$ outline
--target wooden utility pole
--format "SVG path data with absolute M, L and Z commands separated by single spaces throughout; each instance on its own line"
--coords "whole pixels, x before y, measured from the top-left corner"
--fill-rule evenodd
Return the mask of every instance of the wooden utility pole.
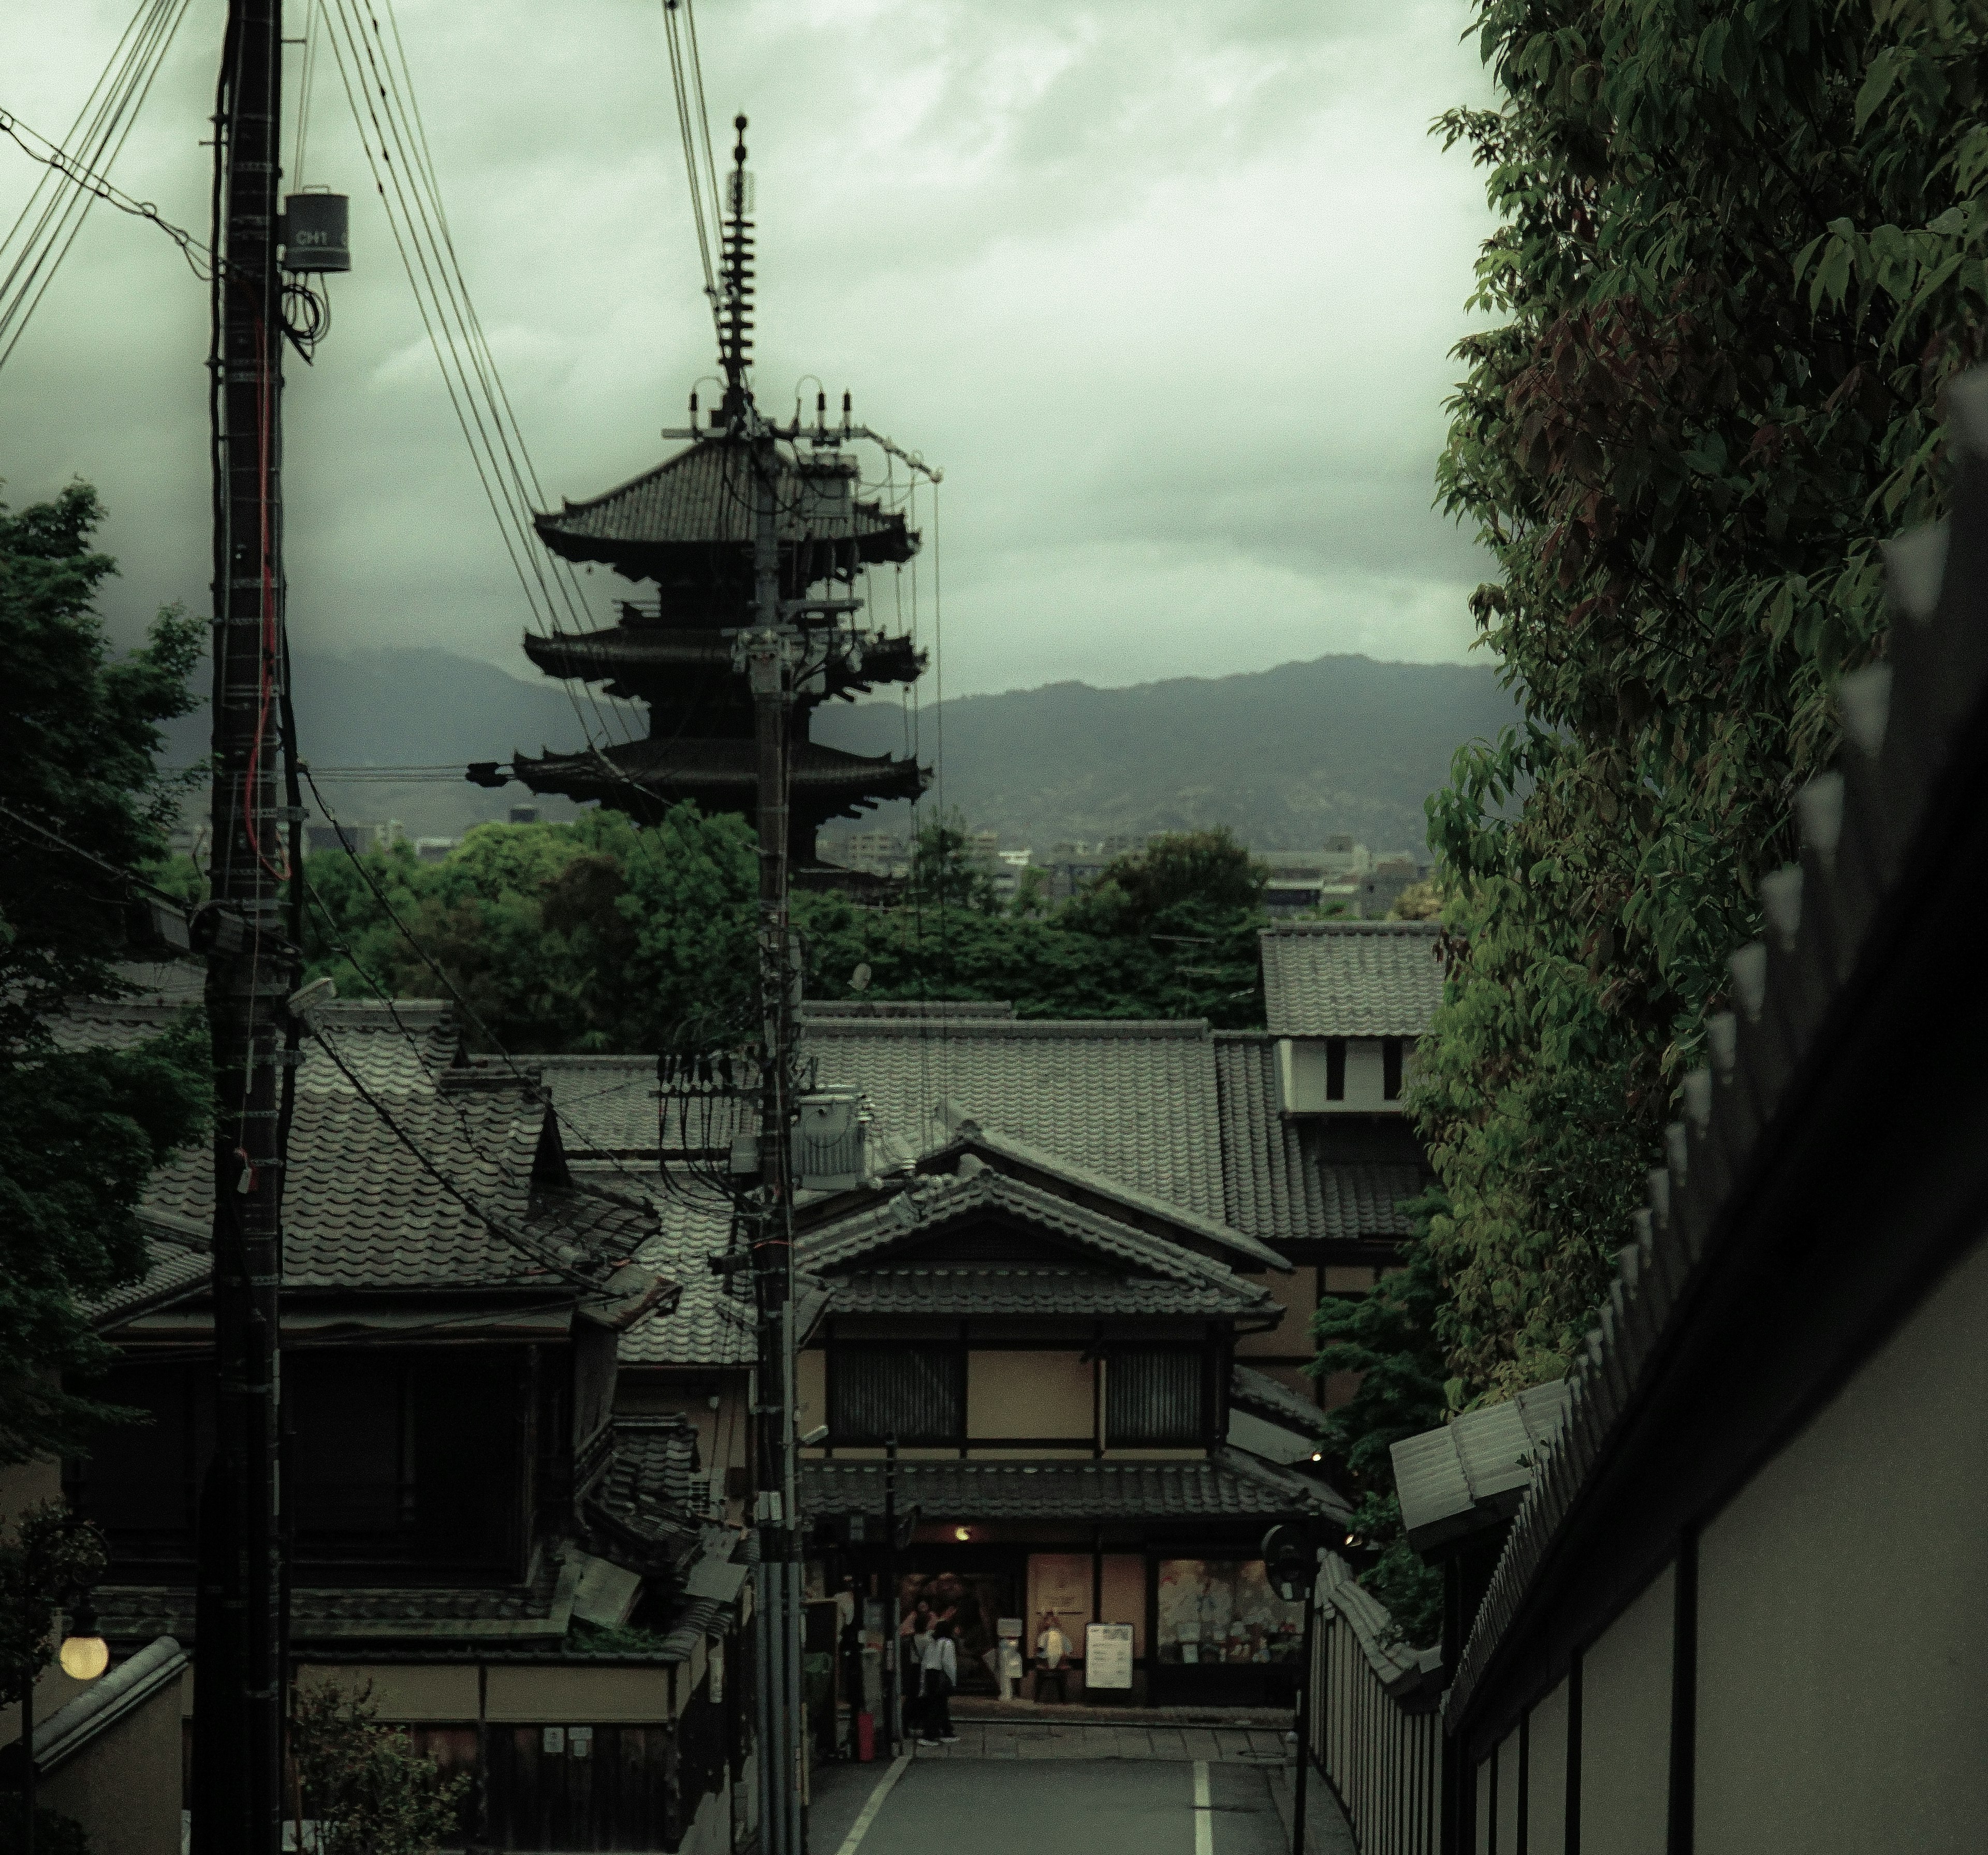
M 218 218 L 211 394 L 214 485 L 211 901 L 203 914 L 209 951 L 207 996 L 215 1081 L 214 1319 L 217 1370 L 215 1454 L 201 1502 L 191 1835 L 194 1855 L 274 1855 L 279 1848 L 284 1701 L 283 1580 L 278 1535 L 282 1127 L 279 1066 L 288 1054 L 285 1002 L 298 975 L 285 927 L 286 841 L 276 776 L 286 690 L 281 479 L 282 282 L 278 264 L 282 0 L 230 0 L 215 126 Z
M 752 502 L 752 620 L 734 639 L 754 704 L 759 880 L 757 934 L 761 1054 L 758 1183 L 746 1211 L 758 1336 L 754 1405 L 756 1521 L 759 1549 L 754 1589 L 757 1726 L 759 1737 L 759 1847 L 762 1855 L 803 1855 L 803 1715 L 800 1656 L 803 1604 L 796 1506 L 790 1130 L 796 975 L 789 915 L 789 754 L 800 630 L 783 610 L 779 526 L 781 460 L 773 429 L 759 414 L 748 384 L 752 242 L 743 116 L 739 117 L 724 243 L 725 270 L 719 349 L 728 382 L 724 407 L 728 441 L 748 462 Z

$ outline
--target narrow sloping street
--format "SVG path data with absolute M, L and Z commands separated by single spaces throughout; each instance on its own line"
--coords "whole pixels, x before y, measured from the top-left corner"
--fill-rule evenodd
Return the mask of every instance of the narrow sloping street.
M 1290 1846 L 1267 1768 L 1244 1762 L 1157 1759 L 1147 1754 L 1100 1757 L 1073 1750 L 1059 1753 L 936 1759 L 924 1755 L 907 1762 L 872 1816 L 867 1810 L 888 1770 L 877 1766 L 877 1781 L 865 1787 L 834 1784 L 820 1799 L 810 1823 L 810 1848 L 820 1855 L 1009 1855 L 1017 1850 L 1088 1855 L 1283 1855 Z

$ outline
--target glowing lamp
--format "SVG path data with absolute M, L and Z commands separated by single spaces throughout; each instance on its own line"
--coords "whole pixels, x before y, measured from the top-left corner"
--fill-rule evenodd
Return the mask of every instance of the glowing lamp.
M 956 1540 L 962 1542 L 969 1542 L 972 1537 L 971 1529 L 968 1526 L 962 1525 L 955 1527 L 954 1530 L 954 1536 Z
M 97 1630 L 97 1622 L 93 1607 L 86 1599 L 72 1613 L 69 1630 L 59 1650 L 59 1664 L 65 1674 L 78 1681 L 92 1681 L 102 1676 L 109 1667 L 110 1656 L 107 1644 Z

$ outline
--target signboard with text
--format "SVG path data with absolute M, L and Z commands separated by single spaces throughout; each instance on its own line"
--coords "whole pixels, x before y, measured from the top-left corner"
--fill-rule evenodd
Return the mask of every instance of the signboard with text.
M 1111 1689 L 1130 1690 L 1133 1684 L 1133 1627 L 1131 1624 L 1090 1623 L 1086 1628 L 1085 1684 L 1087 1690 Z

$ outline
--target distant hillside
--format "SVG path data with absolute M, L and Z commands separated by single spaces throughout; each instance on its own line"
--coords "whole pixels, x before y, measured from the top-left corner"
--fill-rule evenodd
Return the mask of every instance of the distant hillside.
M 1425 796 L 1445 782 L 1456 748 L 1513 722 L 1516 710 L 1488 666 L 1381 663 L 1364 657 L 1331 657 L 1258 673 L 1212 679 L 1183 678 L 1104 691 L 1075 682 L 950 701 L 921 719 L 921 745 L 929 759 L 943 730 L 945 804 L 963 810 L 972 824 L 1043 850 L 1058 838 L 1091 839 L 1226 824 L 1257 848 L 1312 848 L 1333 832 L 1351 832 L 1375 850 L 1422 847 Z M 904 719 L 898 704 L 875 701 L 823 710 L 815 721 L 816 738 L 858 752 L 903 752 Z
M 1075 682 L 951 700 L 919 718 L 918 748 L 929 762 L 944 741 L 943 800 L 977 826 L 1045 851 L 1053 842 L 1226 824 L 1258 848 L 1309 848 L 1333 832 L 1351 832 L 1377 850 L 1422 846 L 1425 796 L 1443 783 L 1456 747 L 1512 722 L 1516 711 L 1487 667 L 1379 663 L 1363 657 L 1333 657 L 1247 675 L 1179 679 L 1104 691 Z M 583 745 L 586 732 L 564 688 L 438 650 L 415 649 L 296 658 L 299 725 L 306 757 L 319 766 L 444 765 Z M 450 835 L 532 799 L 520 786 L 492 792 L 446 776 L 434 781 L 353 783 L 327 795 L 345 817 L 371 821 L 396 816 L 415 835 Z M 907 718 L 896 701 L 827 705 L 814 721 L 817 740 L 862 753 L 904 752 Z M 184 763 L 205 751 L 205 708 L 174 725 L 171 759 Z M 883 806 L 869 822 L 900 826 L 907 807 Z M 547 816 L 570 816 L 573 808 L 549 801 Z

